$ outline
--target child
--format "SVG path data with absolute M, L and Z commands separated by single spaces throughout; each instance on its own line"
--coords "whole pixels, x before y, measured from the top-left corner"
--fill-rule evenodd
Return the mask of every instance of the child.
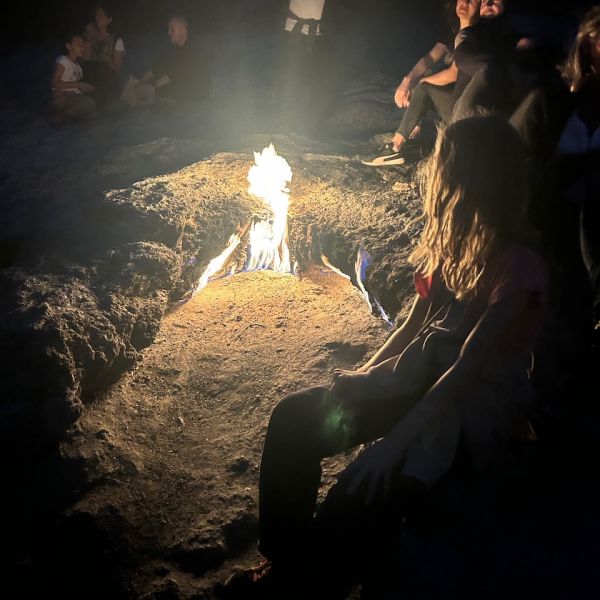
M 473 469 L 483 469 L 504 460 L 511 440 L 529 431 L 526 416 L 533 400 L 529 377 L 532 345 L 544 313 L 547 268 L 541 256 L 526 245 L 524 152 L 519 136 L 507 122 L 491 117 L 475 117 L 453 123 L 440 136 L 428 165 L 424 203 L 425 226 L 420 241 L 409 259 L 416 266 L 415 283 L 417 292 L 410 315 L 371 360 L 356 372 L 336 371 L 333 386 L 308 389 L 285 397 L 274 409 L 267 432 L 260 471 L 260 550 L 267 560 L 254 569 L 233 575 L 226 588 L 243 596 L 302 597 L 345 598 L 350 585 L 359 578 L 368 558 L 377 561 L 399 544 L 398 529 L 407 513 L 453 464 L 459 438 Z M 380 438 L 343 471 L 314 518 L 322 458 Z M 310 593 L 300 589 L 303 581 L 312 586 Z
M 80 35 L 70 35 L 65 44 L 68 54 L 59 56 L 56 61 L 52 81 L 52 87 L 54 99 L 54 110 L 55 118 L 59 123 L 66 119 L 80 118 L 94 113 L 96 109 L 96 102 L 89 96 L 94 90 L 93 86 L 82 81 L 83 74 L 82 69 L 78 61 L 83 57 L 85 49 L 84 40 Z

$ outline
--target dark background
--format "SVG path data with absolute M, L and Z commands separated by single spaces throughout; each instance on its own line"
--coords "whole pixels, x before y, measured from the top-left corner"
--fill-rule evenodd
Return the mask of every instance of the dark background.
M 170 15 L 181 14 L 187 16 L 197 31 L 232 25 L 240 22 L 260 19 L 278 21 L 287 8 L 287 0 L 109 0 L 100 4 L 113 13 L 123 31 L 130 33 L 153 33 L 164 30 L 166 21 Z M 7 43 L 56 40 L 72 30 L 79 31 L 88 20 L 96 3 L 71 0 L 45 2 L 41 4 L 28 2 L 14 3 L 4 14 L 4 21 L 0 26 L 3 32 L 3 42 Z M 436 28 L 445 0 L 328 0 L 326 6 L 326 19 L 332 27 L 343 25 L 349 19 L 360 19 L 369 29 L 371 24 L 387 23 L 390 27 L 389 16 L 397 16 L 401 21 L 394 21 L 400 26 L 403 20 L 432 22 Z M 569 17 L 596 3 L 592 0 L 512 0 L 509 7 L 515 12 L 548 16 Z

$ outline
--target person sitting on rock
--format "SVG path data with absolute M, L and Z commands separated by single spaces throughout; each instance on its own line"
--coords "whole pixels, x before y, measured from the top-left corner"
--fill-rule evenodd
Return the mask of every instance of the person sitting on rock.
M 140 80 L 131 78 L 122 98 L 132 106 L 144 102 L 151 102 L 155 96 L 172 100 L 177 104 L 183 104 L 191 102 L 200 102 L 206 99 L 210 92 L 210 77 L 208 67 L 195 43 L 190 37 L 188 21 L 184 17 L 174 16 L 168 21 L 168 33 L 171 44 L 170 49 L 156 61 L 152 68 L 145 73 Z
M 416 294 L 408 319 L 364 366 L 355 371 L 336 370 L 332 386 L 312 388 L 288 395 L 275 406 L 267 431 L 261 462 L 259 486 L 259 525 L 260 551 L 267 559 L 256 568 L 235 572 L 223 589 L 231 597 L 316 598 L 345 599 L 351 585 L 361 581 L 371 567 L 382 564 L 399 549 L 401 528 L 444 474 L 451 476 L 460 441 L 460 466 L 454 476 L 489 470 L 511 462 L 511 447 L 533 437 L 527 416 L 533 405 L 533 389 L 529 378 L 534 340 L 545 316 L 548 274 L 545 260 L 530 246 L 526 218 L 526 182 L 525 151 L 519 135 L 505 120 L 494 117 L 472 117 L 451 124 L 440 134 L 426 170 L 423 233 L 409 260 L 415 267 Z M 323 458 L 374 441 L 340 475 L 315 514 Z
M 94 92 L 93 86 L 82 81 L 83 75 L 82 67 L 79 63 L 85 52 L 84 40 L 80 35 L 72 34 L 67 37 L 65 44 L 67 52 L 56 59 L 52 80 L 52 87 L 54 102 L 54 117 L 57 122 L 61 122 L 66 119 L 73 119 L 92 115 L 96 110 L 96 103 L 90 95 Z
M 109 102 L 118 99 L 120 84 L 119 75 L 125 56 L 124 40 L 111 29 L 113 19 L 104 7 L 99 6 L 94 9 L 93 20 L 86 26 L 83 36 L 86 41 L 86 48 L 85 61 L 83 65 L 84 79 L 95 87 L 94 95 L 99 107 L 103 107 Z
M 510 112 L 505 106 L 507 98 L 511 96 L 512 84 L 508 67 L 514 57 L 519 40 L 509 26 L 505 16 L 505 0 L 467 0 L 457 3 L 457 14 L 461 22 L 461 29 L 456 39 L 453 64 L 447 69 L 425 79 L 416 89 L 391 144 L 393 152 L 364 163 L 370 166 L 384 166 L 405 164 L 406 158 L 403 148 L 413 132 L 431 108 L 435 108 L 445 124 L 483 111 L 488 112 L 505 111 L 509 117 Z
M 459 27 L 452 43 L 437 42 L 428 53 L 419 60 L 404 78 L 396 90 L 394 98 L 397 108 L 406 109 L 401 123 L 391 142 L 394 156 L 387 155 L 362 163 L 372 166 L 380 166 L 405 163 L 404 157 L 398 153 L 406 140 L 416 138 L 420 131 L 421 121 L 429 110 L 434 110 L 444 121 L 448 122 L 454 105 L 454 86 L 457 76 L 457 70 L 453 58 L 453 50 L 461 41 L 460 31 L 474 22 L 479 14 L 475 4 L 465 0 L 457 0 L 453 8 L 454 14 L 458 17 Z

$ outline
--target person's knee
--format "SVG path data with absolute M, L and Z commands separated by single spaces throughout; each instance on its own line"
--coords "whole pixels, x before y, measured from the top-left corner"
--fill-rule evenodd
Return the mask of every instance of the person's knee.
M 314 412 L 315 403 L 320 401 L 325 392 L 325 388 L 313 388 L 305 390 L 287 395 L 279 401 L 273 410 L 271 417 L 271 423 L 290 422 L 295 422 L 306 419 L 308 415 Z

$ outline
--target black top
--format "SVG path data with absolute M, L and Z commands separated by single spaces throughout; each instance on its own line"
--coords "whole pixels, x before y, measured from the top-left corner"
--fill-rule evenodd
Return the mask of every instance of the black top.
M 183 47 L 172 44 L 169 48 L 154 64 L 152 71 L 157 79 L 165 75 L 169 77 L 170 83 L 161 88 L 161 94 L 171 97 L 177 101 L 188 101 L 195 102 L 205 100 L 210 90 L 210 74 L 208 64 L 199 45 L 189 39 Z
M 471 77 L 482 68 L 492 64 L 506 66 L 515 60 L 515 50 L 518 39 L 514 32 L 510 29 L 505 14 L 494 18 L 482 19 L 474 25 L 463 29 L 460 34 L 464 39 L 455 51 L 455 61 L 459 70 Z

